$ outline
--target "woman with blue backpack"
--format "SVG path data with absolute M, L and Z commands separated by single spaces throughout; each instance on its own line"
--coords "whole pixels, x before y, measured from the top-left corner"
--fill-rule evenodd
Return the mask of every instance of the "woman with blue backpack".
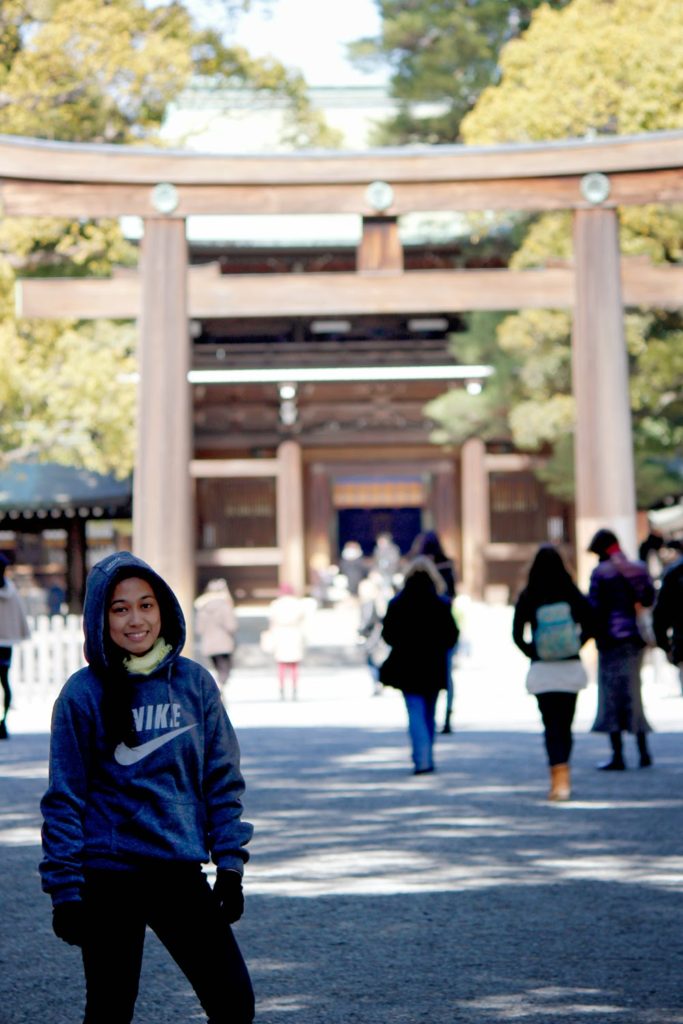
M 526 681 L 527 690 L 536 697 L 544 726 L 544 738 L 550 770 L 551 784 L 547 799 L 553 801 L 568 800 L 571 794 L 570 759 L 573 740 L 572 727 L 578 692 L 587 685 L 587 675 L 580 658 L 581 647 L 593 634 L 592 609 L 587 599 L 578 589 L 567 569 L 558 550 L 549 543 L 539 548 L 530 567 L 527 583 L 516 601 L 513 622 L 513 639 L 516 645 L 531 661 Z

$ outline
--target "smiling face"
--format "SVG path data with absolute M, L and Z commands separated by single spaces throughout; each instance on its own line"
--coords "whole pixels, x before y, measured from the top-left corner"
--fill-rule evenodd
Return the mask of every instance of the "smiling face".
M 161 625 L 160 609 L 152 587 L 146 580 L 138 577 L 131 577 L 118 582 L 112 593 L 108 610 L 108 623 L 111 642 L 129 654 L 141 656 L 151 649 L 160 635 Z

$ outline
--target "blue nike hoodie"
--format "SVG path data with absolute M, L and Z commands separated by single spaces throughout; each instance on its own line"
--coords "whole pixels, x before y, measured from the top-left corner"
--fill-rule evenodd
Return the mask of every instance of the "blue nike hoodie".
M 150 566 L 126 551 L 102 559 L 88 575 L 84 612 L 85 655 L 89 665 L 69 677 L 55 703 L 51 732 L 49 786 L 41 803 L 43 856 L 40 866 L 43 888 L 56 904 L 80 898 L 86 868 L 129 870 L 154 862 L 214 862 L 217 867 L 242 871 L 253 828 L 242 820 L 243 783 L 238 743 L 213 677 L 199 664 L 180 655 L 185 639 L 185 619 L 171 588 Z M 110 596 L 118 581 L 134 575 L 150 581 L 161 609 L 161 634 L 172 649 L 150 675 L 132 675 L 123 668 L 120 651 L 108 640 L 107 619 Z

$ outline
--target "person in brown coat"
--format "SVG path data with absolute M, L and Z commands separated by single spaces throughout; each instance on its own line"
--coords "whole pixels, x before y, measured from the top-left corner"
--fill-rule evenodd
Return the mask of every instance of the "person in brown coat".
M 238 624 L 233 601 L 226 579 L 218 578 L 209 581 L 204 591 L 196 600 L 194 604 L 196 615 L 195 625 L 201 654 L 210 660 L 215 670 L 218 683 L 223 690 L 228 681 L 232 666 L 232 658 L 236 645 L 236 634 Z

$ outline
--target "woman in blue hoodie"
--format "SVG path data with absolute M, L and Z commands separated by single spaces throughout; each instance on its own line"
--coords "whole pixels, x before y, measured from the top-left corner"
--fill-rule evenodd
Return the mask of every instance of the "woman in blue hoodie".
M 180 655 L 185 639 L 185 622 L 179 603 L 168 585 L 145 563 L 124 551 L 101 560 L 89 574 L 84 611 L 85 652 L 88 665 L 69 678 L 55 703 L 51 737 L 49 786 L 42 802 L 44 856 L 40 866 L 43 888 L 53 897 L 53 931 L 67 943 L 82 947 L 86 987 L 85 1024 L 130 1024 L 138 990 L 146 925 L 152 928 L 188 978 L 211 1024 L 250 1024 L 254 1015 L 254 996 L 248 972 L 230 927 L 243 913 L 242 872 L 253 827 L 242 820 L 243 781 L 237 740 L 213 678 L 202 666 Z M 212 890 L 200 865 L 213 860 L 217 879 Z

